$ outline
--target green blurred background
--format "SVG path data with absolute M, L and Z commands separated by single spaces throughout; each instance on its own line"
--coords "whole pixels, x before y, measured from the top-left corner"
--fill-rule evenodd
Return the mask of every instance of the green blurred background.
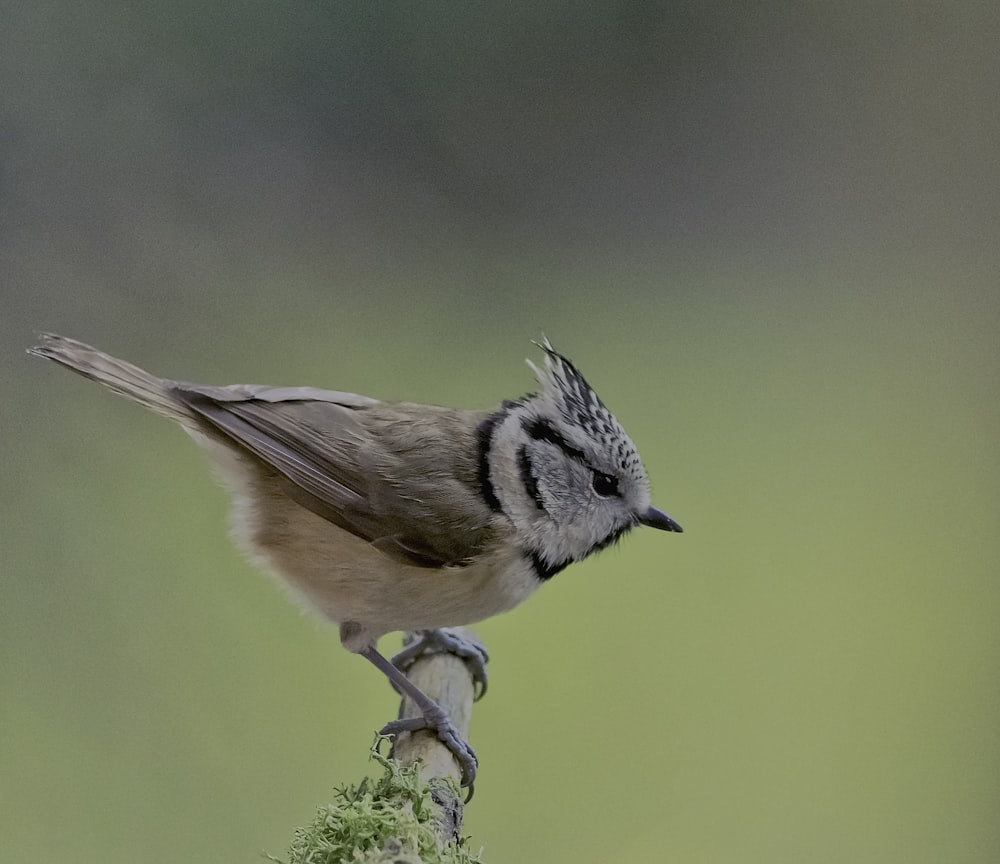
M 72 334 L 168 376 L 210 382 L 306 383 L 394 398 L 483 407 L 533 387 L 522 361 L 542 333 L 577 362 L 641 447 L 658 503 L 686 527 L 682 537 L 647 531 L 558 577 L 522 608 L 478 627 L 493 653 L 491 691 L 473 717 L 482 774 L 465 825 L 490 862 L 994 862 L 1000 859 L 1000 542 L 1000 392 L 1000 69 L 996 4 L 316 3 L 4 2 L 0 40 L 0 399 L 5 456 L 0 491 L 0 859 L 15 862 L 247 862 L 281 850 L 335 786 L 363 776 L 373 730 L 395 712 L 394 694 L 367 664 L 341 650 L 333 630 L 304 616 L 228 546 L 225 502 L 196 447 L 172 425 L 22 352 L 40 329 Z

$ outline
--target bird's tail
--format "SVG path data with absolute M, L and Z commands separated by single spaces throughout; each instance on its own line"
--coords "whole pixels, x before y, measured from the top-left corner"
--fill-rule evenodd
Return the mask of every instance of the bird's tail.
M 54 334 L 41 334 L 42 344 L 28 349 L 28 353 L 50 359 L 90 379 L 100 383 L 117 393 L 132 399 L 159 414 L 188 426 L 192 425 L 192 418 L 181 402 L 172 395 L 173 382 L 153 375 L 123 360 L 117 359 L 81 342 Z

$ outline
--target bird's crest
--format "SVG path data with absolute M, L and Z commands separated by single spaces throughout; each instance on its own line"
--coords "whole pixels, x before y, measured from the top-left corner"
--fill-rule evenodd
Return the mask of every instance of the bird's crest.
M 541 396 L 549 401 L 566 425 L 579 428 L 612 455 L 624 473 L 639 478 L 645 478 L 645 472 L 635 446 L 617 419 L 609 410 L 572 362 L 553 348 L 548 339 L 543 337 L 542 343 L 534 343 L 545 352 L 545 363 L 541 368 L 531 361 L 527 361 L 537 376 L 542 389 Z

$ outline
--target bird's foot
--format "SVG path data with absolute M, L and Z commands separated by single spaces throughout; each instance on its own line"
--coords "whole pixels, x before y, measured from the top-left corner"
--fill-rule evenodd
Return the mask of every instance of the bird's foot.
M 463 660 L 471 672 L 476 689 L 475 702 L 486 694 L 488 675 L 486 665 L 489 659 L 487 650 L 475 637 L 462 631 L 450 628 L 438 628 L 411 632 L 407 634 L 403 649 L 391 658 L 392 664 L 405 673 L 419 658 L 429 655 L 445 653 L 455 655 Z
M 397 719 L 389 722 L 378 733 L 383 736 L 395 736 L 400 733 L 426 730 L 434 732 L 438 738 L 453 755 L 461 769 L 461 786 L 469 788 L 467 802 L 472 797 L 478 762 L 475 752 L 470 745 L 458 732 L 446 711 L 436 704 L 432 704 L 423 710 L 423 715 L 419 717 Z

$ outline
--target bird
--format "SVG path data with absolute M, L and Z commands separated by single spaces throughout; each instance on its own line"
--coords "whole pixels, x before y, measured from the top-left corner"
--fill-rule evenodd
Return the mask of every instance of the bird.
M 464 410 L 407 402 L 390 402 L 352 393 L 308 387 L 253 385 L 208 386 L 161 378 L 74 339 L 45 332 L 29 353 L 51 360 L 180 424 L 207 452 L 232 500 L 231 524 L 235 541 L 264 569 L 276 574 L 304 604 L 339 626 L 340 643 L 381 670 L 397 690 L 413 699 L 422 716 L 388 722 L 380 733 L 389 736 L 426 727 L 456 756 L 462 785 L 472 789 L 478 766 L 477 755 L 442 708 L 408 679 L 405 665 L 422 650 L 451 650 L 470 660 L 483 694 L 485 690 L 485 651 L 450 630 L 511 610 L 566 567 L 612 545 L 638 525 L 681 533 L 679 522 L 651 504 L 649 479 L 634 443 L 574 364 L 545 340 L 536 344 L 545 358 L 541 367 L 528 361 L 537 378 L 538 390 L 490 409 Z M 379 637 L 395 631 L 416 631 L 420 638 L 390 661 L 375 648 Z

